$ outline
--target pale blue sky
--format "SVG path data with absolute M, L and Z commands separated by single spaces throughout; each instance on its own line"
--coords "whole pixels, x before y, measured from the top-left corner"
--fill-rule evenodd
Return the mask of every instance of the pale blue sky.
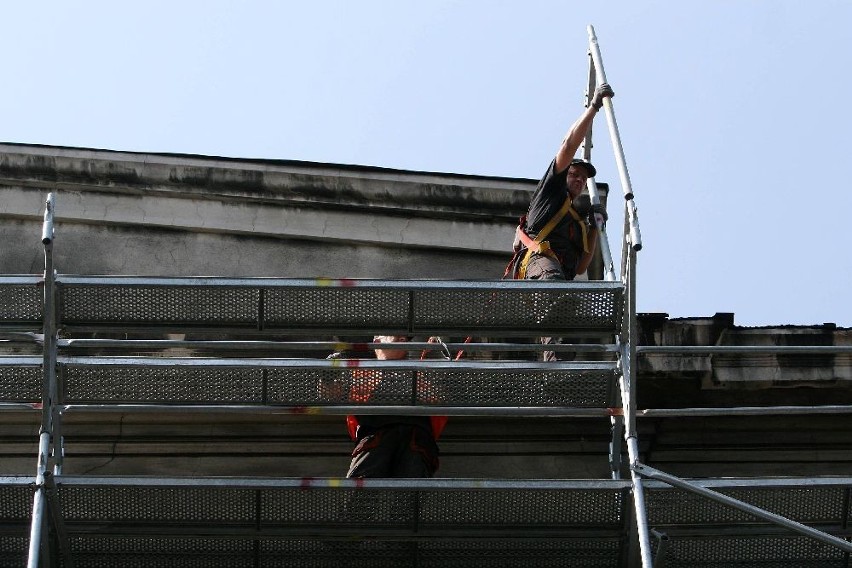
M 587 71 L 587 24 L 594 24 L 600 42 L 640 216 L 644 247 L 639 256 L 639 310 L 685 317 L 733 311 L 738 325 L 835 323 L 852 327 L 852 263 L 848 238 L 852 202 L 849 179 L 852 82 L 852 2 L 845 0 L 594 1 L 590 2 L 469 0 L 329 2 L 215 1 L 126 1 L 92 2 L 6 2 L 1 23 L 3 48 L 0 141 L 251 158 L 275 158 L 469 174 L 539 178 L 581 106 Z M 603 116 L 595 127 L 597 178 L 621 193 Z M 619 249 L 619 214 L 610 222 L 612 248 Z

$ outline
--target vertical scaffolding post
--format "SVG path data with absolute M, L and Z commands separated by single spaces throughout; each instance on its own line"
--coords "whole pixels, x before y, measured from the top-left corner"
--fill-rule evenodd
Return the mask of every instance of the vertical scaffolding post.
M 621 449 L 622 434 L 624 426 L 623 416 L 611 416 L 610 440 L 609 445 L 609 461 L 611 478 L 615 480 L 621 479 L 622 447 Z
M 611 416 L 611 435 L 609 459 L 612 479 L 620 479 L 621 453 L 621 444 L 623 425 L 623 416 Z M 615 281 L 616 277 L 610 247 L 605 227 L 601 221 L 598 225 L 600 233 L 598 241 L 602 259 L 603 269 L 603 280 L 608 281 Z M 590 57 L 588 81 L 586 93 L 586 107 L 590 104 L 591 98 L 596 85 L 596 77 L 593 62 Z M 601 202 L 595 179 L 590 177 L 587 181 L 587 190 L 593 205 L 599 205 Z M 591 162 L 592 136 L 592 129 L 590 128 L 585 135 L 582 146 L 582 154 L 584 159 Z
M 53 263 L 54 213 L 54 193 L 49 193 L 46 200 L 42 236 L 45 260 L 43 307 L 44 320 L 43 331 L 44 338 L 42 400 L 42 414 L 39 441 L 38 457 L 28 557 L 28 568 L 39 568 L 41 559 L 41 551 L 47 551 L 44 530 L 46 525 L 47 503 L 45 474 L 48 470 L 50 458 L 54 412 L 54 403 L 56 391 L 56 337 L 54 291 L 55 275 Z
M 620 471 L 622 458 L 621 449 L 621 442 L 624 425 L 623 415 L 610 417 L 611 425 L 611 437 L 609 449 L 609 460 L 612 479 L 621 479 Z M 616 277 L 613 260 L 605 226 L 601 218 L 596 217 L 599 233 L 598 245 L 601 255 L 603 267 L 603 280 L 608 281 L 615 281 Z M 585 106 L 589 107 L 597 82 L 594 61 L 590 56 L 588 79 L 586 90 Z M 585 160 L 591 162 L 593 128 L 589 128 L 585 135 L 582 146 L 582 155 Z M 593 177 L 587 180 L 587 189 L 592 205 L 600 205 L 601 201 L 596 182 Z
M 598 222 L 598 228 L 600 232 L 599 245 L 602 257 L 603 269 L 603 278 L 607 281 L 615 281 L 616 279 L 612 257 L 605 227 L 602 222 Z M 596 86 L 596 75 L 593 61 L 590 57 L 589 64 L 589 73 L 586 94 L 586 105 L 588 108 Z M 599 205 L 601 202 L 600 197 L 594 177 L 587 179 L 587 190 L 593 205 Z M 585 135 L 582 146 L 582 155 L 585 160 L 591 162 L 592 138 L 592 129 L 590 128 Z
M 39 438 L 38 459 L 33 508 L 31 523 L 27 568 L 39 568 L 43 542 L 43 533 L 45 528 L 46 504 L 46 490 L 44 474 L 47 468 L 46 463 L 49 450 L 50 436 L 48 432 L 41 432 Z
M 636 423 L 636 375 L 634 363 L 636 355 L 637 328 L 636 307 L 636 249 L 627 246 L 623 277 L 626 283 L 624 318 L 624 340 L 621 346 L 622 376 L 620 381 L 625 414 L 625 438 L 629 459 L 636 521 L 641 559 L 643 568 L 652 568 L 652 559 L 642 478 L 636 469 L 639 463 L 638 437 Z

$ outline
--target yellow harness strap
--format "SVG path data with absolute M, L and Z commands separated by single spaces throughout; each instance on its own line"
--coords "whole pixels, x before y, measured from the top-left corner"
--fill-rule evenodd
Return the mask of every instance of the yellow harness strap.
M 516 231 L 521 241 L 527 249 L 526 253 L 520 264 L 518 271 L 518 279 L 525 279 L 527 266 L 532 254 L 537 253 L 556 259 L 556 255 L 550 247 L 548 242 L 544 240 L 565 216 L 570 213 L 573 218 L 581 228 L 583 247 L 584 252 L 589 252 L 588 241 L 586 224 L 581 219 L 579 215 L 571 205 L 570 195 L 565 201 L 558 212 L 554 215 L 542 229 L 534 240 L 529 237 L 519 225 Z
M 581 229 L 582 240 L 583 246 L 583 251 L 587 253 L 589 252 L 588 237 L 587 226 L 573 207 L 569 206 L 569 213 L 571 214 L 575 221 L 577 221 Z

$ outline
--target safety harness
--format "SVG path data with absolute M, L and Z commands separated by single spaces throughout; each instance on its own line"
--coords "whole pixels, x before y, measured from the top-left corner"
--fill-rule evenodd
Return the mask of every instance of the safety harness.
M 561 262 L 556 252 L 551 249 L 549 242 L 544 240 L 562 220 L 569 213 L 581 228 L 583 248 L 584 252 L 589 252 L 587 226 L 572 205 L 570 196 L 568 196 L 556 214 L 551 218 L 533 240 L 523 229 L 524 217 L 516 229 L 516 236 L 526 249 L 526 253 L 518 264 L 513 279 L 525 279 L 527 267 L 533 253 L 544 255 Z M 504 277 L 508 274 L 516 259 L 514 257 L 508 266 Z

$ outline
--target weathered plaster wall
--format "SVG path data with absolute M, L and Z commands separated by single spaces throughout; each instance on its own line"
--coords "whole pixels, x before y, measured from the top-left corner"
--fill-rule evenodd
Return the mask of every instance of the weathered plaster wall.
M 59 272 L 185 275 L 277 276 L 499 278 L 509 255 L 514 222 L 527 203 L 534 181 L 397 171 L 374 168 L 125 153 L 77 149 L 0 145 L 0 235 L 7 244 L 0 253 L 0 265 L 5 273 L 28 273 L 41 271 L 38 243 L 44 199 L 48 192 L 56 193 L 57 234 L 54 257 Z

